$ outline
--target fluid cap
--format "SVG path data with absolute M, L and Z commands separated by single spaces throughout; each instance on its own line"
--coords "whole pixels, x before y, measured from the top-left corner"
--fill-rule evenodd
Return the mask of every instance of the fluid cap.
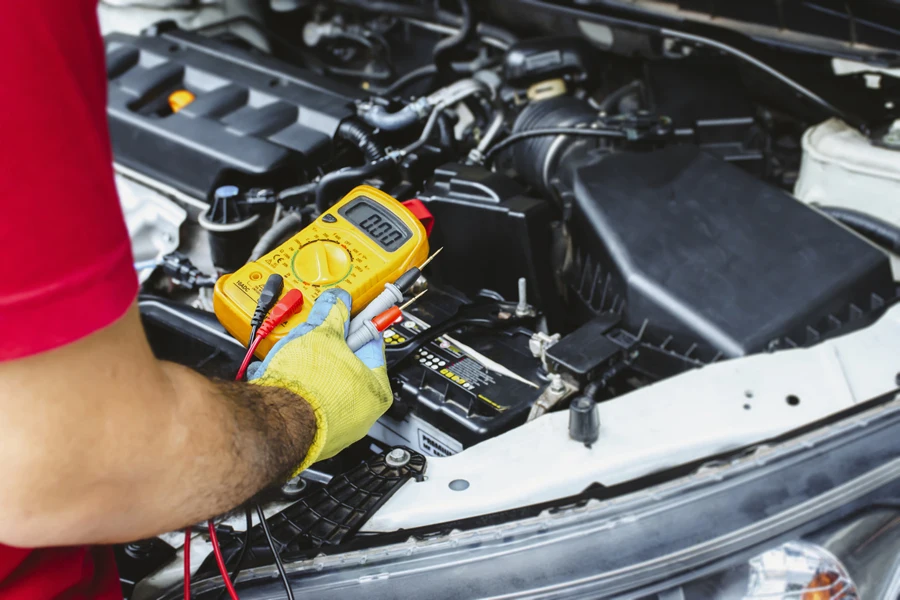
M 207 215 L 207 221 L 222 225 L 244 221 L 245 217 L 237 202 L 240 196 L 240 191 L 238 187 L 233 185 L 225 185 L 217 188 L 214 193 L 214 200 Z
M 592 398 L 585 396 L 580 396 L 572 400 L 569 411 L 569 436 L 575 441 L 583 443 L 588 447 L 598 440 L 599 434 L 600 423 L 598 410 L 595 402 Z
M 169 95 L 168 100 L 169 105 L 173 113 L 177 113 L 195 100 L 195 96 L 192 92 L 182 89 L 174 92 Z
M 208 232 L 212 259 L 216 267 L 227 272 L 233 271 L 241 267 L 247 260 L 259 236 L 255 227 L 260 215 L 250 213 L 239 204 L 241 193 L 238 187 L 231 185 L 224 185 L 215 190 L 213 203 L 207 211 L 199 216 L 198 221 L 201 227 Z

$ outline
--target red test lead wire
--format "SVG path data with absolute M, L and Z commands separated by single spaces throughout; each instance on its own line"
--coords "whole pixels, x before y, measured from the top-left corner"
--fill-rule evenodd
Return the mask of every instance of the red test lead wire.
M 238 381 L 242 380 L 259 344 L 279 325 L 298 312 L 303 307 L 304 299 L 301 290 L 293 289 L 288 291 L 269 313 L 269 315 L 257 331 L 256 335 L 249 347 L 235 378 Z
M 239 381 L 243 380 L 246 371 L 257 349 L 263 338 L 257 334 L 256 336 L 248 348 L 244 358 L 234 380 Z
M 208 527 L 210 538 L 216 562 L 223 578 L 224 583 L 231 600 L 239 600 L 239 598 L 228 573 L 218 540 L 213 520 L 208 520 Z
M 190 584 L 191 580 L 190 555 L 191 537 L 192 531 L 190 527 L 185 529 L 185 536 L 183 549 L 184 561 L 184 596 L 185 600 L 190 600 L 191 596 L 191 588 Z

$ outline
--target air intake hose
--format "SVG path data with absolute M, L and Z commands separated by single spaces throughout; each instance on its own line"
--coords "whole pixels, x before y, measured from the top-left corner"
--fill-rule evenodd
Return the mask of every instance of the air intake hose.
M 538 137 L 523 140 L 511 148 L 510 152 L 516 171 L 530 184 L 546 192 L 549 191 L 550 183 L 564 159 L 576 148 L 593 147 L 597 142 L 572 136 L 559 135 Z M 545 128 L 573 127 L 597 121 L 597 112 L 585 101 L 569 96 L 561 96 L 529 104 L 519 115 L 513 127 L 513 133 Z

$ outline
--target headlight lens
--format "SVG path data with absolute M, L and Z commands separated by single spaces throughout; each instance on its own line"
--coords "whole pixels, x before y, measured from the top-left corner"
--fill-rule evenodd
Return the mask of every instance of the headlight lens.
M 856 586 L 839 560 L 824 548 L 807 542 L 789 542 L 777 548 L 760 554 L 749 561 L 750 570 L 746 594 L 743 600 L 767 600 L 771 599 L 798 600 L 860 600 Z
M 656 600 L 675 598 L 682 600 L 861 600 L 856 585 L 839 559 L 821 546 L 803 541 L 793 541 L 757 555 L 744 564 L 713 575 L 696 580 L 656 596 Z
M 803 540 L 792 541 L 763 552 L 740 565 L 698 578 L 657 594 L 645 596 L 641 600 L 852 600 L 900 600 L 900 511 L 892 506 L 878 506 L 855 514 L 805 536 Z

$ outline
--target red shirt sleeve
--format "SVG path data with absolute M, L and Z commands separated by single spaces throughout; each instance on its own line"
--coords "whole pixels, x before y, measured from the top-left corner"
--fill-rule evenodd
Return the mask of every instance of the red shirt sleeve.
M 9 360 L 49 350 L 74 341 L 108 325 L 122 316 L 136 296 L 137 286 L 129 240 L 114 185 L 111 154 L 106 117 L 106 83 L 103 46 L 96 17 L 96 0 L 14 0 L 3 3 L 0 33 L 0 78 L 4 89 L 0 97 L 0 240 L 2 247 L 0 271 L 0 360 Z

